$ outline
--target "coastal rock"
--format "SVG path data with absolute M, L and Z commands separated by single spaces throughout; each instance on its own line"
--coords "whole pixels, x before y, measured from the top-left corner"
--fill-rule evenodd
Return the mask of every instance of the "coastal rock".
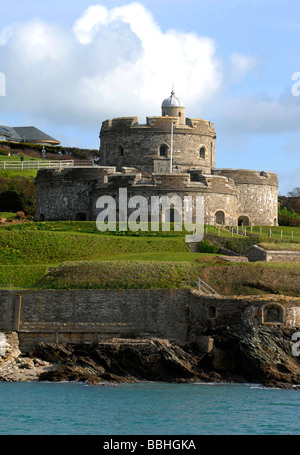
M 292 354 L 292 336 L 295 330 L 279 326 L 258 326 L 246 331 L 241 328 L 234 330 L 228 328 L 221 331 L 213 330 L 201 335 L 192 342 L 184 346 L 175 345 L 164 339 L 128 339 L 116 338 L 92 344 L 73 344 L 39 343 L 30 357 L 23 357 L 18 348 L 17 335 L 12 336 L 5 356 L 0 357 L 0 381 L 84 381 L 90 384 L 109 382 L 121 383 L 142 381 L 181 382 L 238 382 L 259 383 L 268 387 L 291 388 L 300 388 L 300 357 Z
M 58 362 L 61 354 L 60 367 L 55 371 L 46 372 L 40 375 L 40 380 L 71 380 L 78 380 L 99 382 L 103 381 L 124 382 L 132 382 L 144 380 L 151 381 L 170 381 L 183 382 L 220 380 L 221 376 L 212 372 L 212 374 L 203 371 L 198 366 L 201 355 L 188 352 L 182 348 L 171 344 L 168 340 L 156 339 L 112 339 L 92 345 L 69 345 L 65 346 L 41 343 L 37 346 L 34 354 L 53 362 Z
M 220 333 L 216 332 L 201 337 L 202 343 L 192 343 L 183 347 L 172 344 L 167 340 L 157 339 L 112 339 L 93 344 L 64 345 L 40 343 L 33 354 L 40 358 L 59 365 L 58 368 L 43 372 L 38 379 L 42 381 L 86 381 L 94 384 L 107 381 L 118 382 L 153 381 L 176 382 L 244 382 L 259 383 L 269 387 L 296 388 L 300 383 L 300 363 L 298 357 L 293 356 L 291 348 L 292 344 L 291 339 L 294 330 L 277 327 L 256 327 L 249 333 L 240 332 L 235 334 L 229 330 Z M 208 347 L 203 348 L 203 340 L 209 342 Z
M 14 332 L 3 334 L 5 337 L 5 347 L 0 356 L 0 382 L 15 382 L 38 381 L 40 374 L 46 371 L 58 368 L 58 365 L 47 362 L 41 359 L 22 356 L 19 346 L 18 334 Z

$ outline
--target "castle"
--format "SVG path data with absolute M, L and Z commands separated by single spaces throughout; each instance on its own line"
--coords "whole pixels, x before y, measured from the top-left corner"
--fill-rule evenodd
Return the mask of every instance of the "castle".
M 202 196 L 204 203 L 204 220 L 205 224 L 234 225 L 277 225 L 278 201 L 278 180 L 276 174 L 271 172 L 239 169 L 219 169 L 215 167 L 216 143 L 216 134 L 213 122 L 201 119 L 185 117 L 185 105 L 172 90 L 171 95 L 162 102 L 160 116 L 148 116 L 145 124 L 140 124 L 137 117 L 123 117 L 106 120 L 102 124 L 100 135 L 100 162 L 92 167 L 78 167 L 58 169 L 44 169 L 39 171 L 36 180 L 37 199 L 36 220 L 96 220 L 98 213 L 96 203 L 99 197 L 103 195 L 111 196 L 118 202 L 120 188 L 126 188 L 128 199 L 136 195 L 142 195 L 150 202 L 152 196 L 168 196 L 179 195 L 182 199 L 186 196 Z M 174 221 L 174 209 L 167 215 L 170 221 Z

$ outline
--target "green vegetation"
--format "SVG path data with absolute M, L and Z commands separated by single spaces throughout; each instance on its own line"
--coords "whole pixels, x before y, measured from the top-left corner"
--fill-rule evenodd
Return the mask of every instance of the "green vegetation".
M 252 263 L 235 264 L 227 267 L 219 265 L 213 265 L 202 269 L 199 276 L 206 281 L 221 294 L 226 295 L 252 295 L 277 294 L 291 296 L 300 296 L 300 263 L 273 263 L 258 262 Z
M 278 210 L 278 221 L 280 226 L 291 226 L 300 227 L 300 214 L 295 213 L 293 210 L 289 211 L 285 208 Z
M 249 294 L 280 293 L 288 295 L 300 295 L 300 263 L 232 263 L 221 261 L 216 254 L 220 246 L 238 251 L 242 251 L 252 244 L 261 241 L 271 248 L 299 248 L 299 242 L 270 238 L 266 236 L 268 228 L 264 228 L 265 236 L 261 237 L 236 235 L 232 236 L 232 232 L 207 226 L 205 238 L 202 243 L 202 252 L 192 254 L 184 240 L 184 232 L 171 230 L 170 232 L 118 232 L 102 233 L 98 231 L 95 222 L 66 221 L 57 222 L 32 222 L 0 226 L 0 287 L 5 288 L 65 289 L 80 288 L 106 289 L 163 288 L 192 287 L 196 290 L 196 280 L 200 276 L 219 292 L 226 295 L 239 294 Z M 285 237 L 291 236 L 291 227 L 283 228 Z M 293 228 L 295 238 L 300 237 L 300 228 Z M 259 227 L 252 230 L 259 232 Z
M 8 220 L 12 220 L 12 219 L 16 218 L 17 214 L 12 212 L 0 212 L 0 219 L 3 218 Z
M 263 243 L 258 243 L 258 245 L 267 250 L 274 250 L 282 251 L 286 250 L 291 251 L 300 251 L 300 243 L 296 243 L 288 242 L 290 243 L 267 242 L 261 242 Z
M 19 171 L 0 171 L 0 212 L 7 212 L 11 211 L 15 212 L 22 211 L 29 216 L 33 216 L 35 212 L 35 185 L 33 177 L 26 178 L 17 175 L 13 176 L 14 173 Z
M 188 248 L 183 239 L 177 238 L 154 238 L 140 237 L 142 238 L 128 237 L 120 238 L 119 236 L 105 235 L 97 235 L 81 233 L 67 232 L 47 232 L 22 229 L 5 229 L 5 225 L 0 231 L 0 264 L 26 264 L 53 263 L 57 264 L 64 261 L 91 260 L 106 260 L 113 256 L 114 257 L 130 254 L 153 252 L 187 252 Z M 27 223 L 21 226 L 27 226 Z
M 1 147 L 7 146 L 14 152 L 18 151 L 25 154 L 30 152 L 30 151 L 42 153 L 43 146 L 45 148 L 46 154 L 50 154 L 67 153 L 73 158 L 84 159 L 90 159 L 92 155 L 99 156 L 99 150 L 95 149 L 82 149 L 74 147 L 68 147 L 43 145 L 27 143 L 18 143 L 7 141 L 0 141 L 0 148 L 5 151 L 7 151 Z

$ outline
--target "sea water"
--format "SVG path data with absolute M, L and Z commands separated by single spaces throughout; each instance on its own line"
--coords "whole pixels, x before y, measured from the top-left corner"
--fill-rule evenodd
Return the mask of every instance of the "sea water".
M 300 398 L 300 390 L 286 390 L 271 388 L 250 384 L 183 384 L 149 383 L 88 385 L 84 383 L 50 383 L 30 382 L 28 383 L 0 383 L 0 435 L 7 435 L 295 435 L 300 434 L 299 416 Z

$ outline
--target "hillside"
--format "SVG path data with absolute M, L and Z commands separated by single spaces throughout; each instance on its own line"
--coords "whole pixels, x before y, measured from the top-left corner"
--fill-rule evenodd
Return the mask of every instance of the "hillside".
M 196 281 L 199 276 L 210 284 L 217 292 L 226 295 L 282 294 L 296 296 L 300 296 L 300 263 L 289 264 L 285 263 L 233 263 L 221 261 L 217 253 L 192 253 L 185 242 L 183 233 L 173 231 L 165 233 L 137 232 L 124 232 L 105 234 L 98 231 L 94 222 L 65 222 L 39 223 L 30 222 L 21 224 L 0 226 L 0 287 L 6 288 L 60 289 L 81 288 L 107 289 L 149 288 L 176 288 L 187 287 L 196 288 Z M 213 238 L 215 244 L 229 242 L 240 248 L 243 240 L 245 244 L 250 241 L 240 236 L 233 239 L 228 231 L 224 231 L 223 236 L 216 235 L 216 228 L 210 227 L 205 243 L 211 243 Z M 300 234 L 294 227 L 296 237 Z

